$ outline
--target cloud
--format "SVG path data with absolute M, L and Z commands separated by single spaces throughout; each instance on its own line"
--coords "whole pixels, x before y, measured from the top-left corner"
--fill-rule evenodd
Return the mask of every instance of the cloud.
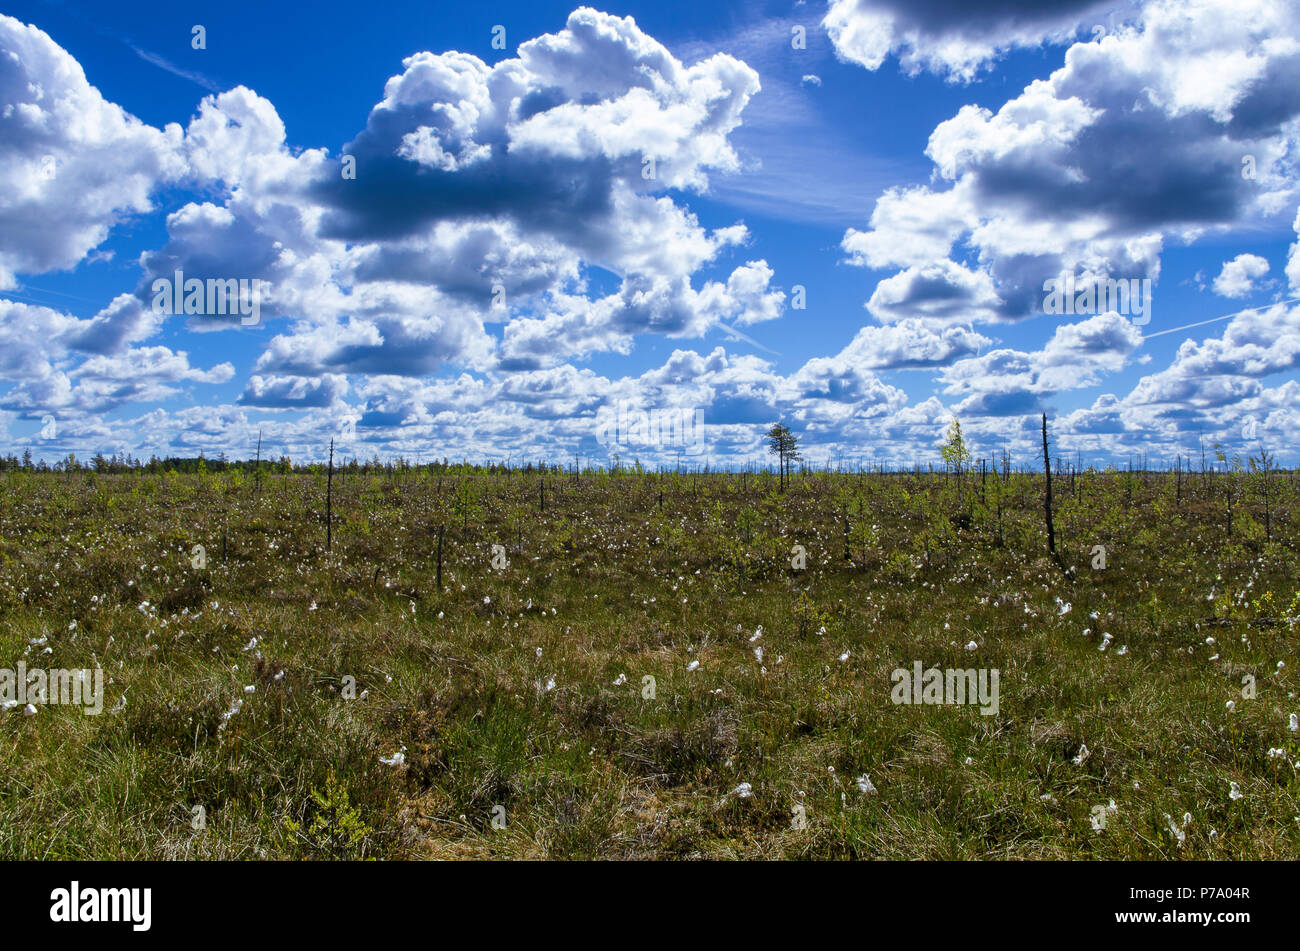
M 673 53 L 627 18 L 578 9 L 559 30 L 490 65 L 470 54 L 419 52 L 405 60 L 342 155 L 292 145 L 274 104 L 243 86 L 203 98 L 187 125 L 154 130 L 101 98 L 69 56 L 38 30 L 0 19 L 0 158 L 0 281 L 88 261 L 117 223 L 151 212 L 166 238 L 141 256 L 136 286 L 86 317 L 0 298 L 0 419 L 59 417 L 61 438 L 162 453 L 250 452 L 261 429 L 269 452 L 319 459 L 332 437 L 344 455 L 546 458 L 620 450 L 626 460 L 674 463 L 677 448 L 642 440 L 608 447 L 597 438 L 602 417 L 619 410 L 704 415 L 703 460 L 730 465 L 762 457 L 761 432 L 778 418 L 796 427 L 814 463 L 931 455 L 955 412 L 976 450 L 1035 451 L 1034 415 L 1151 357 L 1136 327 L 1115 313 L 1047 325 L 1047 341 L 1010 346 L 975 328 L 1042 314 L 1042 281 L 1070 269 L 1081 279 L 1159 277 L 1164 248 L 1271 223 L 1295 204 L 1300 52 L 1294 10 L 1253 0 L 1163 0 L 1094 41 L 1071 45 L 1060 68 L 999 104 L 965 106 L 935 128 L 925 149 L 934 169 L 928 184 L 882 189 L 869 222 L 842 234 L 848 264 L 878 273 L 867 306 L 875 321 L 800 364 L 683 343 L 658 365 L 619 373 L 617 359 L 582 365 L 595 354 L 629 355 L 643 334 L 688 342 L 791 315 L 778 276 L 744 223 L 719 216 L 719 182 L 769 208 L 818 203 L 841 214 L 870 176 L 826 146 L 829 124 L 798 117 L 823 101 L 803 64 L 761 87 L 749 55 Z M 1296 310 L 1280 305 L 1233 318 L 1219 339 L 1187 343 L 1126 395 L 1105 393 L 1053 421 L 1063 448 L 1179 447 L 1188 433 L 1227 434 L 1250 412 L 1277 446 L 1300 436 L 1300 384 L 1269 377 L 1295 373 L 1300 354 Z M 889 18 L 876 38 L 845 27 L 844 44 L 882 42 L 885 53 L 857 52 L 964 81 L 1013 48 L 1063 40 L 1091 22 L 1099 4 L 998 4 L 989 26 L 952 3 L 833 2 L 844 15 Z M 151 281 L 179 270 L 187 277 L 269 281 L 261 326 L 153 313 Z M 163 332 L 224 331 L 240 359 L 197 368 L 183 349 L 153 345 Z M 1253 254 L 1226 261 L 1215 291 L 1252 293 L 1268 273 Z M 764 101 L 769 141 L 797 140 L 799 147 L 765 152 L 763 168 L 741 142 Z M 182 406 L 194 391 L 235 381 L 235 362 L 248 377 L 204 405 Z M 788 49 L 788 24 L 767 20 L 752 41 Z M 62 191 L 32 177 L 42 155 L 54 153 Z M 1287 278 L 1300 287 L 1300 240 L 1286 262 Z M 1241 157 L 1256 157 L 1257 178 L 1243 179 Z
M 909 318 L 892 325 L 881 327 L 867 326 L 860 329 L 850 344 L 836 357 L 826 359 L 832 362 L 846 362 L 851 365 L 875 370 L 930 369 L 949 365 L 957 359 L 973 355 L 993 344 L 992 340 L 965 327 L 951 326 L 934 329 L 923 321 Z
M 78 321 L 59 339 L 67 348 L 93 354 L 105 355 L 119 353 L 129 344 L 147 340 L 157 332 L 163 317 L 146 309 L 134 295 L 120 294 L 105 308 L 88 321 Z
M 1222 297 L 1233 298 L 1245 298 L 1255 290 L 1255 282 L 1266 275 L 1271 267 L 1265 258 L 1251 254 L 1240 254 L 1231 260 L 1224 263 L 1220 273 L 1213 283 L 1214 292 Z
M 205 100 L 185 133 L 185 152 L 194 178 L 222 183 L 230 192 L 223 204 L 193 203 L 168 217 L 168 244 L 145 257 L 141 296 L 153 278 L 181 269 L 188 276 L 263 280 L 271 284 L 273 301 L 265 316 L 295 318 L 294 327 L 274 337 L 256 364 L 259 371 L 284 375 L 331 373 L 425 374 L 447 365 L 540 368 L 579 354 L 628 351 L 636 335 L 702 336 L 721 322 L 753 323 L 778 317 L 785 301 L 765 260 L 748 260 L 719 281 L 696 276 L 749 236 L 742 223 L 709 230 L 665 191 L 705 191 L 713 173 L 736 171 L 739 159 L 727 139 L 759 84 L 753 69 L 723 53 L 686 66 L 632 21 L 580 7 L 561 30 L 521 44 L 518 57 L 489 65 L 469 54 L 421 52 L 406 58 L 361 130 L 336 161 L 320 150 L 289 151 L 283 124 L 271 103 L 242 87 Z M 484 324 L 504 323 L 499 355 Z M 620 279 L 616 291 L 603 290 L 608 273 Z
M 327 374 L 317 378 L 255 375 L 251 376 L 238 402 L 245 405 L 274 409 L 332 406 L 346 394 L 349 387 L 345 376 L 334 374 Z
M 420 53 L 404 59 L 404 72 L 390 79 L 364 130 L 344 150 L 357 159 L 357 179 L 348 182 L 337 175 L 319 182 L 327 234 L 353 240 L 418 233 L 435 221 L 453 219 L 510 220 L 527 231 L 548 234 L 597 263 L 625 271 L 642 255 L 636 244 L 623 241 L 621 212 L 637 208 L 642 216 L 673 215 L 673 204 L 633 200 L 667 188 L 703 190 L 711 170 L 735 170 L 739 161 L 727 138 L 759 84 L 757 74 L 742 62 L 720 53 L 687 68 L 632 21 L 581 8 L 571 13 L 564 30 L 523 43 L 517 57 L 490 66 L 468 53 Z M 689 257 L 697 260 L 708 251 L 702 244 Z
M 870 231 L 848 228 L 841 243 L 850 264 L 876 269 L 892 266 L 920 266 L 948 257 L 958 236 L 968 229 L 974 217 L 974 211 L 965 205 L 966 195 L 958 188 L 935 192 L 923 187 L 888 189 L 877 201 L 870 220 Z
M 969 322 L 974 320 L 989 321 L 998 319 L 1000 303 L 991 278 L 986 271 L 967 268 L 947 259 L 925 265 L 911 267 L 879 283 L 867 305 L 873 315 L 883 321 L 895 321 L 910 318 L 933 322 Z
M 129 403 L 159 403 L 180 393 L 176 383 L 193 382 L 210 384 L 226 382 L 234 376 L 234 366 L 227 362 L 206 370 L 191 367 L 185 351 L 175 352 L 165 347 L 146 347 L 129 350 L 112 356 L 92 356 L 75 369 L 66 372 L 47 363 L 32 374 L 24 376 L 0 399 L 0 406 L 35 418 L 43 413 L 57 412 L 61 418 L 67 415 L 101 414 Z
M 1284 93 L 1286 80 L 1300 64 L 1300 44 L 1274 39 L 1295 35 L 1300 26 L 1293 6 L 1254 0 L 1246 6 L 1221 0 L 1170 0 L 1145 6 L 1138 22 L 1091 42 L 1076 43 L 1065 52 L 1065 65 L 995 110 L 969 104 L 934 129 L 925 151 L 934 163 L 934 184 L 885 192 L 874 211 L 869 230 L 847 230 L 842 243 L 851 263 L 870 268 L 903 267 L 903 271 L 880 282 L 869 306 L 882 319 L 941 317 L 967 307 L 975 320 L 1020 319 L 1041 312 L 1042 282 L 1068 270 L 1090 280 L 1159 278 L 1161 253 L 1167 239 L 1188 242 L 1207 231 L 1264 223 L 1295 199 L 1293 156 L 1300 143 L 1300 100 Z M 1259 173 L 1253 180 L 1242 176 L 1242 156 L 1254 155 Z
M 1011 49 L 1065 42 L 1079 31 L 1132 11 L 1133 3 L 1110 0 L 1060 0 L 1051 4 L 1028 0 L 832 0 L 823 22 L 838 57 L 876 71 L 890 54 L 897 55 L 904 70 L 913 74 L 925 70 L 955 81 L 970 82 L 984 68 Z
M 90 86 L 79 63 L 42 31 L 0 13 L 0 289 L 14 288 L 16 273 L 34 274 L 72 268 L 104 241 L 113 225 L 127 217 L 152 211 L 151 195 L 160 185 L 176 180 L 184 172 L 180 126 L 170 125 L 162 132 L 137 120 Z
M 1300 294 L 1300 240 L 1298 240 L 1289 247 L 1287 263 L 1285 269 L 1290 289 L 1293 294 Z M 1298 208 L 1296 217 L 1292 229 L 1300 236 L 1300 208 Z
M 61 415 L 104 412 L 130 402 L 162 400 L 178 392 L 172 384 L 190 382 L 210 384 L 225 382 L 234 375 L 234 366 L 225 362 L 205 371 L 190 367 L 187 354 L 160 346 L 131 348 L 128 344 L 152 336 L 157 318 L 143 310 L 133 296 L 121 295 L 91 319 L 80 319 L 47 307 L 35 306 L 0 298 L 0 379 L 16 384 L 0 397 L 0 407 L 33 416 L 58 410 Z M 89 354 L 79 365 L 71 366 L 73 356 Z
M 1104 373 L 1119 371 L 1141 344 L 1141 334 L 1133 324 L 1113 312 L 1058 327 L 1041 350 L 1028 352 L 1005 348 L 957 361 L 940 372 L 947 394 L 965 397 L 954 407 L 958 416 L 1013 415 L 1041 411 L 1041 397 L 1069 390 L 1095 386 Z
M 1272 374 L 1295 371 L 1300 365 L 1300 306 L 1279 304 L 1271 307 L 1242 313 L 1228 322 L 1221 336 L 1198 342 L 1188 339 L 1181 344 L 1172 363 L 1165 369 L 1142 378 L 1125 400 L 1125 405 L 1168 404 L 1178 407 L 1222 407 L 1260 394 L 1263 390 L 1262 380 Z

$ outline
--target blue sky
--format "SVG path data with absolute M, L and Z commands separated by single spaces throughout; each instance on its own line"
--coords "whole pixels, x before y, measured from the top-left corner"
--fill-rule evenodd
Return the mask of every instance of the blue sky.
M 1037 413 L 1048 412 L 1059 451 L 1102 465 L 1145 452 L 1160 462 L 1216 442 L 1245 453 L 1264 446 L 1294 464 L 1300 421 L 1296 158 L 1300 127 L 1300 27 L 1294 5 L 1274 0 L 1186 0 L 1005 5 L 995 0 L 812 0 L 806 3 L 500 4 L 317 4 L 309 14 L 291 3 L 154 4 L 8 3 L 0 34 L 0 419 L 10 448 L 54 460 L 70 452 L 247 456 L 260 431 L 268 452 L 317 459 L 333 437 L 346 455 L 607 460 L 736 464 L 761 457 L 760 433 L 779 418 L 800 432 L 813 462 L 931 462 L 954 414 L 978 454 L 1032 460 Z M 207 314 L 163 314 L 154 306 L 153 283 L 180 268 L 191 278 L 264 282 L 269 298 L 254 326 Z M 1129 312 L 1045 313 L 1043 281 L 1063 273 L 1091 281 L 1151 281 L 1149 323 Z M 685 436 L 670 423 L 698 413 L 705 425 Z

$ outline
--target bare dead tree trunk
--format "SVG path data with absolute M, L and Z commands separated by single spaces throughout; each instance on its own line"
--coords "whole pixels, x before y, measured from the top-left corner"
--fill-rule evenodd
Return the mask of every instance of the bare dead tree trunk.
M 1042 413 L 1042 435 L 1046 483 L 1045 506 L 1045 516 L 1049 547 L 1049 552 L 1054 555 L 1056 551 L 1053 517 L 1052 492 L 1052 482 L 1046 413 Z
M 850 548 L 850 524 L 846 506 L 843 512 L 843 531 L 844 551 L 845 561 L 852 563 L 852 558 Z
M 327 552 L 331 550 L 332 538 L 332 485 L 334 445 L 332 438 L 329 450 L 329 457 L 327 477 L 327 543 L 326 548 Z
M 1270 486 L 1271 460 L 1267 453 L 1261 448 L 1261 456 L 1263 471 L 1265 514 L 1266 542 L 1271 544 L 1271 513 Z

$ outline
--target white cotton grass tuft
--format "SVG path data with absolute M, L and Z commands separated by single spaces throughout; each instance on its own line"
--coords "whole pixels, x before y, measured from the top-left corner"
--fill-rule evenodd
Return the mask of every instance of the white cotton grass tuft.
M 1236 801 L 1241 799 L 1245 796 L 1241 791 L 1239 784 L 1235 781 L 1230 781 L 1229 800 Z
M 732 790 L 732 794 L 741 799 L 747 799 L 752 797 L 753 791 L 751 784 L 747 782 L 741 782 L 736 788 Z
M 878 791 L 872 782 L 868 774 L 865 773 L 857 778 L 856 783 L 858 790 L 865 795 L 875 795 Z
M 219 730 L 223 730 L 231 718 L 238 714 L 241 711 L 243 703 L 242 699 L 236 698 L 229 709 L 221 715 L 220 720 Z
M 1072 760 L 1075 766 L 1080 765 L 1090 756 L 1090 752 L 1085 743 L 1081 745 L 1077 754 Z
M 696 670 L 700 667 L 700 660 L 693 660 L 688 664 L 686 668 L 687 672 L 692 672 Z
M 1169 814 L 1164 814 L 1164 818 L 1171 833 L 1180 848 L 1184 845 L 1186 838 L 1186 826 L 1190 823 L 1191 819 L 1190 813 L 1184 813 L 1182 826 L 1177 825 L 1173 819 Z
M 379 762 L 384 765 L 396 768 L 405 764 L 405 753 L 406 747 L 403 745 L 400 750 L 396 752 L 389 757 L 380 757 Z
M 979 644 L 973 639 L 965 645 L 965 650 L 973 652 L 978 649 Z
M 620 673 L 617 678 L 613 682 L 613 686 L 621 686 L 627 684 L 627 677 L 625 673 Z
M 1289 716 L 1289 731 L 1295 733 L 1300 732 L 1300 717 L 1295 713 L 1291 713 Z

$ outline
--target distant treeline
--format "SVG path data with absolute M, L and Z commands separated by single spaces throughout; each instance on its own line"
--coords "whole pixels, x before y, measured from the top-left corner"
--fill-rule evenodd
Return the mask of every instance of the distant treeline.
M 214 457 L 150 457 L 147 461 L 129 454 L 97 455 L 82 461 L 73 454 L 53 463 L 34 459 L 30 450 L 25 450 L 20 458 L 12 453 L 0 458 L 0 473 L 17 472 L 111 474 L 197 474 L 238 473 L 272 475 L 325 473 L 327 466 L 325 462 L 295 463 L 287 456 L 230 461 L 224 453 Z M 699 475 L 776 474 L 775 466 L 751 463 L 733 467 L 698 464 L 685 467 L 672 465 L 649 467 L 636 460 L 630 464 L 614 460 L 602 465 L 585 459 L 562 465 L 541 461 L 510 464 L 497 462 L 477 463 L 448 461 L 414 462 L 403 457 L 382 461 L 377 455 L 368 461 L 335 456 L 334 472 L 389 475 L 415 473 L 450 474 L 526 474 L 553 475 L 583 473 L 639 474 L 678 472 Z M 1294 474 L 1294 469 L 1277 465 L 1272 456 L 1244 460 L 1219 456 L 1217 463 L 1202 456 L 1198 466 L 1186 455 L 1158 466 L 1144 456 L 1124 465 L 1085 466 L 1080 458 L 1053 457 L 1053 473 L 1065 477 L 1089 472 L 1125 472 L 1130 474 L 1180 473 L 1184 475 L 1266 471 Z M 1013 466 L 1009 453 L 1002 452 L 1000 458 L 976 460 L 959 468 L 934 463 L 903 465 L 801 462 L 792 470 L 803 476 L 822 474 L 933 475 L 1007 478 L 1012 473 L 1042 473 L 1041 458 L 1038 466 Z
M 12 453 L 0 458 L 0 472 L 42 472 L 120 474 L 144 473 L 157 474 L 172 472 L 180 474 L 225 473 L 229 472 L 279 474 L 324 472 L 327 467 L 325 463 L 293 463 L 289 456 L 269 457 L 259 460 L 230 460 L 223 454 L 211 459 L 205 456 L 160 458 L 155 455 L 146 460 L 127 454 L 116 453 L 111 456 L 97 454 L 88 460 L 80 460 L 73 454 L 51 464 L 43 459 L 34 461 L 30 450 L 25 450 L 20 458 Z M 415 471 L 442 472 L 469 470 L 488 472 L 558 473 L 570 470 L 564 466 L 530 462 L 520 465 L 454 463 L 445 458 L 440 461 L 418 464 L 401 457 L 384 462 L 376 455 L 371 461 L 336 458 L 333 471 L 352 473 L 394 473 Z

